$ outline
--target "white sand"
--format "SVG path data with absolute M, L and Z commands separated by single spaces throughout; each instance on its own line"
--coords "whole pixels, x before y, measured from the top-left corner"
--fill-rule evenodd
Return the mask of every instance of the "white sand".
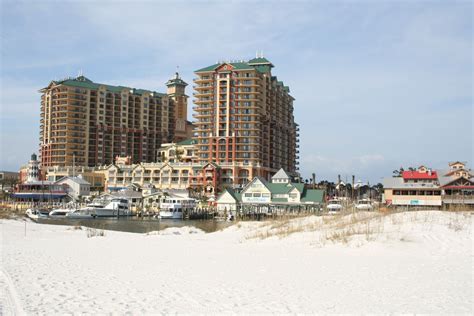
M 25 238 L 23 221 L 1 220 L 1 266 L 0 281 L 2 314 L 113 313 L 153 314 L 186 313 L 390 313 L 473 313 L 473 265 L 472 222 L 469 213 L 413 212 L 392 215 L 344 227 L 360 234 L 337 239 L 334 234 L 343 219 L 314 217 L 295 220 L 288 224 L 272 228 L 269 223 L 244 223 L 216 233 L 206 234 L 194 228 L 172 228 L 162 232 L 149 234 L 136 234 L 107 231 L 104 237 L 87 238 L 86 229 L 74 230 L 70 227 L 28 223 Z M 293 233 L 282 239 L 289 228 L 309 231 Z M 262 239 L 258 237 L 274 233 L 278 236 Z

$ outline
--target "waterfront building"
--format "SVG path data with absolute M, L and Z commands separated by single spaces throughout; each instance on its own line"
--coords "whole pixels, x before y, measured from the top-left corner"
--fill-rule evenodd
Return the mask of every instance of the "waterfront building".
M 134 163 L 156 161 L 156 150 L 164 143 L 172 142 L 175 131 L 175 107 L 174 100 L 179 103 L 179 107 L 182 112 L 186 97 L 180 94 L 185 89 L 176 82 L 170 83 L 169 89 L 177 91 L 171 96 L 154 91 L 96 83 L 81 75 L 77 77 L 51 81 L 49 85 L 41 90 L 40 150 L 41 162 L 41 167 L 58 166 L 94 166 L 113 163 L 115 156 L 130 156 Z
M 216 207 L 218 212 L 222 213 L 226 211 L 237 211 L 239 205 L 241 201 L 241 196 L 239 192 L 231 188 L 227 188 L 217 197 L 216 202 Z
M 438 170 L 440 188 L 442 191 L 442 202 L 447 205 L 456 204 L 465 204 L 474 205 L 474 175 L 471 169 L 467 168 L 465 163 L 457 161 L 455 162 L 449 163 L 449 168 L 446 170 Z
M 216 203 L 218 211 L 242 209 L 260 209 L 266 212 L 282 210 L 289 210 L 303 207 L 306 208 L 318 209 L 324 202 L 325 194 L 324 190 L 312 189 L 307 189 L 303 183 L 294 183 L 288 173 L 281 169 L 272 177 L 270 183 L 260 177 L 256 177 L 239 192 L 232 189 L 228 188 L 217 198 Z
M 441 206 L 441 190 L 439 187 L 437 172 L 424 166 L 420 166 L 417 170 L 411 171 L 403 171 L 400 177 L 385 178 L 383 182 L 384 190 L 384 197 L 387 204 L 396 206 L 405 205 L 428 206 Z
M 90 196 L 90 188 L 91 186 L 89 182 L 82 178 L 82 175 L 77 177 L 65 177 L 55 182 L 57 184 L 65 186 L 68 193 L 69 197 L 75 200 L 78 200 L 84 197 Z
M 438 206 L 454 204 L 459 204 L 474 205 L 474 178 L 470 169 L 466 168 L 465 163 L 459 162 L 454 162 L 449 164 L 448 170 L 433 170 L 421 165 L 417 170 L 403 171 L 400 176 L 385 178 L 383 182 L 384 190 L 384 200 L 387 205 L 400 206 Z
M 298 174 L 298 146 L 299 128 L 294 119 L 293 98 L 290 94 L 290 89 L 272 75 L 273 64 L 265 58 L 259 57 L 247 61 L 219 62 L 213 65 L 194 71 L 197 77 L 194 81 L 195 111 L 195 137 L 197 149 L 196 155 L 198 163 L 212 163 L 220 166 L 222 173 L 233 179 L 232 184 L 244 185 L 251 179 L 258 176 L 268 179 L 279 169 L 283 168 L 293 175 Z
M 219 164 L 211 162 L 201 162 L 197 159 L 196 152 L 196 140 L 192 139 L 188 139 L 177 143 L 170 143 L 162 144 L 157 154 L 158 160 L 152 163 L 146 163 L 134 164 L 126 157 L 117 157 L 114 164 L 95 168 L 95 172 L 99 172 L 103 174 L 105 179 L 105 184 L 108 190 L 120 190 L 134 184 L 140 187 L 152 185 L 158 189 L 175 189 L 186 190 L 191 189 L 197 194 L 204 194 L 208 196 L 216 196 L 224 187 L 239 187 L 238 183 L 247 183 L 252 180 L 249 172 L 244 172 L 247 164 L 240 162 L 223 162 Z M 232 170 L 238 170 L 243 168 L 243 171 L 233 173 Z
M 44 180 L 42 171 L 39 167 L 39 162 L 36 155 L 33 152 L 26 168 L 24 166 L 20 171 L 20 182 L 14 189 L 12 197 L 20 201 L 41 202 L 47 202 L 67 199 L 67 192 L 65 187 L 52 181 Z
M 103 172 L 97 171 L 95 167 L 75 166 L 67 166 L 63 167 L 57 166 L 52 166 L 44 168 L 45 172 L 45 178 L 49 181 L 55 182 L 67 177 L 81 177 L 90 184 L 90 191 L 96 194 L 100 192 L 104 191 L 105 183 L 105 177 Z

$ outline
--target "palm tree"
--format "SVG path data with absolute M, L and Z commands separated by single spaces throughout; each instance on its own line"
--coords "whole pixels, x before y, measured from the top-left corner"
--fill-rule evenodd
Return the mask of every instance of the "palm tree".
M 401 166 L 399 170 L 394 170 L 393 173 L 393 177 L 401 177 L 404 171 L 404 168 L 402 167 Z

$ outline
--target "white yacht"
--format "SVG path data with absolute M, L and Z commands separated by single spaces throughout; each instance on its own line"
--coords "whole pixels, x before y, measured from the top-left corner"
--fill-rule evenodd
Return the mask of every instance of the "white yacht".
M 332 199 L 330 200 L 329 200 L 326 206 L 326 209 L 329 211 L 340 211 L 343 209 L 342 202 L 338 199 Z
M 71 203 L 66 204 L 66 206 L 62 208 L 54 209 L 53 210 L 49 212 L 49 217 L 53 218 L 60 217 L 65 217 L 67 214 L 72 212 L 76 210 L 76 206 L 74 203 L 70 202 Z
M 372 203 L 370 199 L 361 199 L 355 204 L 355 208 L 358 210 L 372 210 L 373 208 L 373 207 Z
M 75 210 L 73 209 L 65 208 L 61 208 L 59 209 L 55 209 L 50 212 L 49 213 L 49 217 L 53 218 L 58 217 L 64 217 L 69 213 L 73 212 Z
M 119 198 L 113 198 L 109 201 L 102 202 L 98 200 L 95 200 L 85 208 L 81 209 L 83 212 L 92 214 L 95 217 L 111 217 L 124 216 L 128 216 L 132 215 L 129 207 L 129 203 L 127 199 Z
M 109 217 L 128 216 L 132 215 L 129 206 L 128 200 L 119 198 L 113 198 L 109 201 L 95 200 L 90 204 L 88 204 L 85 208 L 77 209 L 65 215 L 67 218 L 82 219 L 94 218 L 99 217 Z
M 66 214 L 65 217 L 69 219 L 91 219 L 95 218 L 95 214 L 86 209 L 80 209 L 76 210 L 73 210 L 73 211 Z
M 160 207 L 159 218 L 164 219 L 183 219 L 184 211 L 189 211 L 194 209 L 196 205 L 196 200 L 191 198 L 173 197 L 165 197 L 160 203 Z

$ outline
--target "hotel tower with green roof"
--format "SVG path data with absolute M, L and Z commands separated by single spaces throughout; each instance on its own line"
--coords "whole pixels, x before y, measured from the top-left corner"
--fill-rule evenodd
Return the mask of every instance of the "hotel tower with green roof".
M 174 110 L 174 101 L 180 93 L 184 94 L 185 82 L 179 82 L 180 89 L 174 93 L 172 97 L 159 92 L 120 86 L 114 86 L 96 83 L 83 76 L 56 81 L 51 81 L 49 85 L 41 90 L 40 147 L 41 163 L 42 167 L 55 166 L 94 166 L 114 163 L 116 156 L 129 156 L 134 163 L 156 161 L 156 153 L 161 144 L 171 142 L 174 136 L 176 120 Z M 176 83 L 169 81 L 168 89 Z
M 265 58 L 259 57 L 246 61 L 221 62 L 195 71 L 194 101 L 195 135 L 197 150 L 197 158 L 200 163 L 212 162 L 220 166 L 229 179 L 229 183 L 238 184 L 243 184 L 255 176 L 260 176 L 269 179 L 271 175 L 281 168 L 294 175 L 298 174 L 298 147 L 299 127 L 295 122 L 293 105 L 294 99 L 290 94 L 290 89 L 272 75 L 273 64 Z

